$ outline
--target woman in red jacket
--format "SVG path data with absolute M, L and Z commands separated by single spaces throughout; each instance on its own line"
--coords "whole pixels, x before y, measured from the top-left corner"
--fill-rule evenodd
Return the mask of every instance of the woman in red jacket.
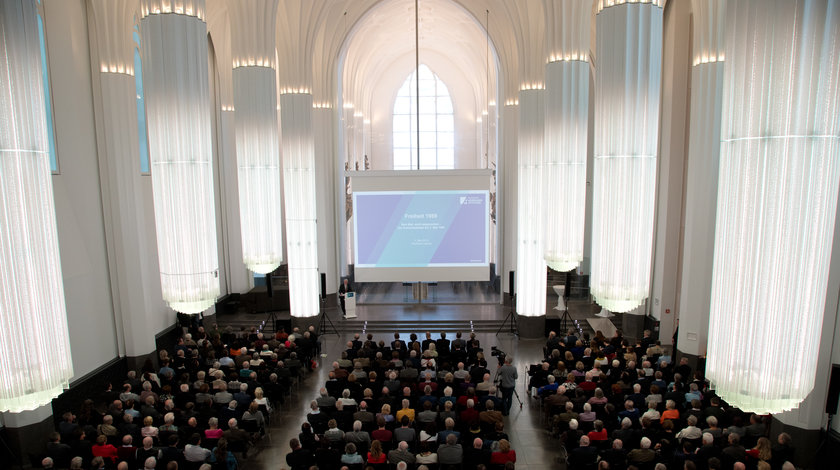
M 94 457 L 101 457 L 104 459 L 110 459 L 112 465 L 115 463 L 118 457 L 118 452 L 115 446 L 107 443 L 107 438 L 104 434 L 97 437 L 97 444 L 91 447 L 91 452 Z
M 508 462 L 516 463 L 516 455 L 515 451 L 510 448 L 510 442 L 504 438 L 499 441 L 499 451 L 492 453 L 490 463 L 503 465 Z

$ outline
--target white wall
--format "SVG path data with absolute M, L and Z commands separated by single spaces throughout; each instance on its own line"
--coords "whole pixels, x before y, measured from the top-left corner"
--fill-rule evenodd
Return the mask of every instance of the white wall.
M 60 173 L 53 178 L 60 251 L 72 355 L 75 379 L 85 375 L 117 356 L 116 330 L 112 307 L 99 178 L 88 45 L 87 14 L 84 0 L 46 0 L 45 5 L 45 31 L 47 39 L 56 142 Z

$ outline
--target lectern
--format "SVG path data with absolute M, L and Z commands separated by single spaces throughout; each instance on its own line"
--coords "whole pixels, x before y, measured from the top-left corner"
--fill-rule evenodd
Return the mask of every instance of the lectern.
M 351 291 L 345 294 L 345 319 L 357 318 L 356 311 L 356 301 L 355 292 Z

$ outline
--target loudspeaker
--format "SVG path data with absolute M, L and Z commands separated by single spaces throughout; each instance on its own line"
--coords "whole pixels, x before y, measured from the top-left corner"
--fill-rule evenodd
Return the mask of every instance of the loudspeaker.
M 833 364 L 832 367 L 827 395 L 825 412 L 828 414 L 833 415 L 837 413 L 838 409 L 838 403 L 840 403 L 840 364 Z
M 561 318 L 550 318 L 546 317 L 545 322 L 544 336 L 547 337 L 551 331 L 553 331 L 563 336 L 562 326 L 562 322 Z
M 267 296 L 269 297 L 273 297 L 272 280 L 272 273 L 269 273 L 265 275 Z
M 322 299 L 326 299 L 326 274 L 324 273 L 320 273 L 321 298 Z
M 514 285 L 515 277 L 515 272 L 513 271 L 509 271 L 509 283 L 508 285 L 509 289 L 509 293 L 512 297 L 515 293 L 515 287 L 514 289 L 515 283 Z
M 292 326 L 291 319 L 281 318 L 283 319 L 275 319 L 275 332 L 283 328 L 286 333 L 292 333 Z

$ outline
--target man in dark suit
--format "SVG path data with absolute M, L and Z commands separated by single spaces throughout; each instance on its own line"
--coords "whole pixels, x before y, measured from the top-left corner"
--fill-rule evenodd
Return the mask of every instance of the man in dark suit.
M 440 357 L 445 357 L 449 355 L 450 351 L 450 340 L 446 339 L 446 335 L 445 331 L 440 333 L 440 338 L 435 341 L 436 345 L 436 349 Z
M 436 342 L 431 338 L 431 333 L 427 331 L 425 334 L 426 335 L 426 339 L 422 341 L 422 351 L 425 351 L 429 349 L 429 345 Z
M 345 278 L 342 284 L 339 288 L 339 296 L 340 306 L 342 311 L 346 316 L 345 299 L 347 292 L 352 292 L 353 290 L 349 283 L 349 279 Z
M 394 333 L 394 341 L 391 342 L 391 350 L 399 352 L 400 358 L 404 357 L 407 351 L 407 346 L 405 341 L 401 340 L 399 333 Z
M 286 463 L 290 466 L 291 470 L 308 470 L 311 465 L 314 465 L 315 460 L 311 452 L 302 448 L 298 439 L 294 438 L 290 440 L 291 452 L 286 455 Z

